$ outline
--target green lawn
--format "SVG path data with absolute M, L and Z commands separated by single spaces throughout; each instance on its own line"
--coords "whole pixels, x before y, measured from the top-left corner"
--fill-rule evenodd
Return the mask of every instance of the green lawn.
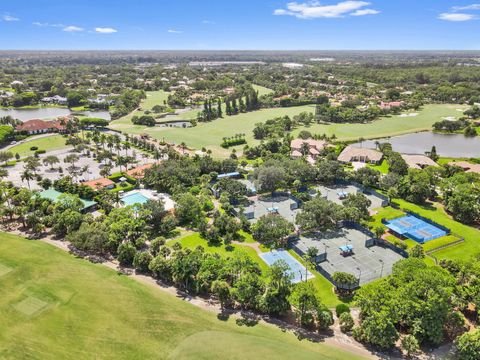
M 233 250 L 227 250 L 223 244 L 216 246 L 209 245 L 207 241 L 201 237 L 199 233 L 194 233 L 186 236 L 182 238 L 173 239 L 168 242 L 168 245 L 172 245 L 177 242 L 181 244 L 183 248 L 193 249 L 200 245 L 204 248 L 207 253 L 215 253 L 219 254 L 224 257 L 231 256 L 235 256 L 242 253 L 247 255 L 254 261 L 260 265 L 262 271 L 266 271 L 268 269 L 268 265 L 259 257 L 257 253 L 254 249 L 250 247 L 237 244 L 231 244 Z
M 30 140 L 26 139 L 25 142 L 19 144 L 14 146 L 8 150 L 14 154 L 18 153 L 21 157 L 25 157 L 34 154 L 34 151 L 31 151 L 30 148 L 36 146 L 40 150 L 50 151 L 63 149 L 67 147 L 66 143 L 65 145 L 66 139 L 61 135 L 57 134 L 46 137 Z
M 258 91 L 258 95 L 261 96 L 270 94 L 274 92 L 272 89 L 264 87 L 259 85 L 253 84 L 252 86 L 255 91 Z
M 389 166 L 387 160 L 384 159 L 381 163 L 380 165 L 368 164 L 367 165 L 368 167 L 378 171 L 382 173 L 383 174 L 388 174 L 389 170 Z
M 480 230 L 460 223 L 452 219 L 445 211 L 441 205 L 436 203 L 430 206 L 419 206 L 400 199 L 395 199 L 395 201 L 402 209 L 409 210 L 434 221 L 450 229 L 454 233 L 464 237 L 465 241 L 462 243 L 433 253 L 433 255 L 439 259 L 468 259 L 473 255 L 480 253 Z
M 162 291 L 155 286 L 141 283 L 98 264 L 94 265 L 47 244 L 26 240 L 16 236 L 0 233 L 0 263 L 5 270 L 0 275 L 0 358 L 7 359 L 225 359 L 241 358 L 262 359 L 272 358 L 285 359 L 361 359 L 356 356 L 325 344 L 299 340 L 292 334 L 269 325 L 243 326 L 232 317 L 227 320 L 219 320 L 215 314 L 198 308 Z
M 288 115 L 293 116 L 305 111 L 314 112 L 314 105 L 303 106 L 286 108 L 263 109 L 258 111 L 231 116 L 226 116 L 208 123 L 200 123 L 196 127 L 188 128 L 149 127 L 132 125 L 130 121 L 132 114 L 112 122 L 110 128 L 134 134 L 147 133 L 154 138 L 171 141 L 177 143 L 185 142 L 189 146 L 196 149 L 204 147 L 211 149 L 214 155 L 220 157 L 226 157 L 232 151 L 219 147 L 223 137 L 233 136 L 238 133 L 245 133 L 248 145 L 254 145 L 260 142 L 254 139 L 252 131 L 256 123 L 263 122 L 271 118 Z M 460 112 L 456 111 L 459 105 L 432 104 L 424 106 L 417 117 L 406 117 L 396 116 L 386 117 L 367 124 L 314 124 L 308 127 L 294 129 L 294 135 L 305 129 L 315 133 L 331 135 L 335 134 L 339 140 L 354 140 L 360 137 L 366 138 L 376 138 L 431 129 L 432 124 L 447 116 L 458 116 Z M 198 111 L 193 110 L 178 116 L 178 119 L 188 119 L 195 118 Z M 236 149 L 241 149 L 243 145 Z
M 331 308 L 335 307 L 337 305 L 342 302 L 334 292 L 334 288 L 331 282 L 324 277 L 317 271 L 313 269 L 308 269 L 315 277 L 309 280 L 313 283 L 323 304 Z M 301 263 L 305 266 L 305 261 L 292 249 L 288 250 L 288 252 Z
M 398 115 L 383 118 L 367 124 L 335 124 L 327 125 L 315 124 L 310 127 L 309 131 L 316 133 L 331 135 L 335 134 L 339 140 L 355 140 L 361 137 L 366 139 L 371 138 L 378 138 L 426 130 L 431 130 L 432 124 L 448 116 L 458 117 L 462 114 L 455 109 L 463 107 L 462 106 L 453 104 L 432 104 L 424 106 L 421 110 L 417 111 L 418 116 L 412 117 L 402 117 Z M 295 131 L 297 133 L 302 129 L 299 129 Z

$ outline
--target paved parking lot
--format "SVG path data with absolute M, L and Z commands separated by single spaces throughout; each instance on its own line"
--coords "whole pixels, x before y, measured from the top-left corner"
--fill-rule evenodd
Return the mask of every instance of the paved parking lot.
M 377 246 L 373 246 L 368 249 L 365 245 L 365 241 L 371 238 L 358 230 L 344 228 L 337 231 L 326 232 L 317 234 L 311 237 L 300 236 L 300 239 L 292 243 L 296 251 L 300 253 L 305 253 L 309 247 L 313 247 L 318 248 L 319 254 L 327 252 L 327 260 L 317 265 L 331 276 L 336 272 L 344 272 L 352 274 L 360 278 L 360 284 L 364 284 L 391 273 L 393 264 L 399 260 L 403 259 L 403 257 L 390 249 Z M 347 256 L 341 255 L 340 246 L 349 245 L 353 246 L 353 254 Z
M 73 153 L 79 156 L 79 160 L 75 164 L 75 166 L 80 168 L 84 167 L 88 170 L 77 179 L 87 181 L 94 180 L 103 177 L 99 174 L 104 165 L 105 164 L 100 164 L 92 158 L 78 153 L 73 152 L 71 146 L 70 148 L 48 152 L 39 156 L 41 164 L 37 172 L 43 178 L 47 178 L 53 181 L 65 176 L 69 175 L 67 168 L 71 165 L 64 162 L 65 157 Z M 6 168 L 8 172 L 8 180 L 13 182 L 15 185 L 27 187 L 27 182 L 21 180 L 21 175 L 24 170 L 24 162 L 18 162 L 15 166 Z M 42 159 L 51 155 L 57 156 L 60 161 L 60 163 L 54 165 L 55 168 L 62 167 L 64 172 L 61 175 L 58 170 L 50 170 L 50 167 L 43 165 Z M 144 157 L 142 153 L 138 150 L 130 150 L 129 155 L 135 154 L 138 162 L 137 165 L 141 165 L 145 163 L 151 162 L 151 159 Z M 39 189 L 41 188 L 34 180 L 30 182 L 31 189 Z M 112 169 L 112 173 L 120 171 L 120 168 L 114 165 Z
M 354 185 L 334 185 L 332 186 L 319 186 L 314 189 L 322 195 L 320 196 L 326 197 L 330 201 L 334 202 L 338 204 L 342 204 L 342 199 L 339 193 L 345 193 L 350 194 L 363 193 L 372 203 L 368 210 L 376 209 L 384 206 L 384 199 L 374 193 L 364 193 L 361 188 Z

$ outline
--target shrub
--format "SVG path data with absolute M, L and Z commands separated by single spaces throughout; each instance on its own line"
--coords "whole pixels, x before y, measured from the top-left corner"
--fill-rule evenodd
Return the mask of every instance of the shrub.
M 121 266 L 131 266 L 133 262 L 136 252 L 136 250 L 134 246 L 129 243 L 123 243 L 119 245 L 117 252 L 118 252 L 118 256 L 117 258 Z
M 137 252 L 134 257 L 133 262 L 134 268 L 135 266 L 136 271 L 143 273 L 145 273 L 149 271 L 149 265 L 153 258 L 151 254 L 147 252 Z
M 339 318 L 340 328 L 342 332 L 346 333 L 351 331 L 354 325 L 354 321 L 353 318 L 350 313 L 346 312 L 345 312 L 341 314 Z
M 40 150 L 36 150 L 34 154 L 37 156 L 38 155 L 47 153 L 46 152 L 46 150 L 42 149 L 38 149 Z
M 34 146 L 30 147 L 31 152 L 32 151 L 34 151 L 38 150 L 38 147 L 37 146 Z
M 336 309 L 336 314 L 338 318 L 344 313 L 350 313 L 350 309 L 349 306 L 343 303 L 341 303 L 337 305 L 335 311 Z

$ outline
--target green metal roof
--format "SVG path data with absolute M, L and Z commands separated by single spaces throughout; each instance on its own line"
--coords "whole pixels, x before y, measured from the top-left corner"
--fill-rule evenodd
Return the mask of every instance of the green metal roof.
M 48 199 L 54 202 L 56 202 L 58 199 L 63 193 L 57 191 L 53 188 L 49 188 L 49 189 L 43 191 L 39 193 L 40 197 L 46 199 Z M 84 206 L 82 210 L 88 209 L 89 208 L 97 204 L 95 201 L 82 199 L 80 198 Z

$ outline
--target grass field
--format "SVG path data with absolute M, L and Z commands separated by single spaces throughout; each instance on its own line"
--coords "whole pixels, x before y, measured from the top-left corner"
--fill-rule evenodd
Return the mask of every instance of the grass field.
M 177 143 L 185 142 L 189 146 L 196 149 L 204 147 L 211 149 L 215 156 L 226 157 L 232 149 L 227 150 L 220 147 L 223 137 L 233 136 L 237 133 L 245 133 L 248 145 L 254 145 L 260 143 L 253 138 L 252 131 L 256 123 L 263 122 L 269 119 L 285 115 L 293 116 L 305 111 L 314 112 L 314 106 L 306 106 L 286 108 L 263 109 L 258 111 L 231 116 L 226 116 L 208 123 L 200 123 L 196 127 L 188 128 L 149 127 L 132 125 L 130 120 L 133 113 L 111 123 L 111 128 L 133 134 L 148 133 L 152 137 Z M 458 116 L 459 105 L 432 104 L 424 106 L 415 117 L 392 116 L 383 118 L 368 124 L 314 124 L 306 128 L 302 127 L 294 130 L 294 136 L 302 130 L 306 129 L 313 133 L 332 135 L 335 134 L 339 140 L 354 140 L 360 137 L 366 138 L 378 138 L 431 129 L 432 124 L 447 116 Z M 150 105 L 154 103 L 154 99 L 162 99 L 169 94 L 161 91 L 147 93 L 151 99 L 142 104 L 142 109 L 146 109 Z M 191 119 L 196 117 L 197 110 L 192 110 L 178 116 L 178 119 Z
M 50 151 L 62 149 L 68 147 L 65 143 L 66 139 L 61 135 L 56 134 L 56 135 L 49 136 L 31 140 L 27 140 L 24 142 L 14 146 L 8 150 L 14 154 L 18 153 L 21 157 L 25 157 L 34 154 L 34 151 L 31 151 L 30 148 L 36 146 L 40 150 Z
M 266 95 L 270 94 L 274 92 L 273 90 L 259 85 L 253 84 L 252 86 L 255 91 L 258 91 L 258 94 L 259 96 Z
M 117 273 L 101 265 L 96 265 L 74 257 L 55 247 L 0 232 L 0 264 L 12 270 L 0 277 L 0 358 L 5 359 L 224 359 L 244 358 L 259 359 L 271 358 L 284 359 L 361 359 L 353 355 L 327 345 L 298 340 L 294 335 L 266 325 L 243 326 L 232 317 L 227 320 L 219 320 L 215 314 L 200 309 L 156 288 Z
M 338 139 L 347 141 L 350 140 L 355 140 L 361 137 L 366 139 L 371 138 L 378 138 L 397 135 L 431 129 L 433 123 L 439 121 L 448 116 L 458 117 L 462 114 L 456 110 L 463 106 L 451 104 L 432 104 L 424 106 L 418 113 L 418 116 L 412 117 L 402 117 L 398 115 L 383 118 L 367 124 L 335 124 L 327 125 L 315 124 L 310 127 L 309 131 L 316 133 L 331 135 L 335 134 Z M 296 130 L 297 134 L 301 129 Z

